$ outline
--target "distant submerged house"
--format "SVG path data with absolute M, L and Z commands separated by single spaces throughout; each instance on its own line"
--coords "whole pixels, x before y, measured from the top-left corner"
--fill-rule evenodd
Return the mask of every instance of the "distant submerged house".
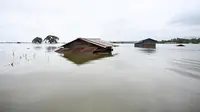
M 61 46 L 63 48 L 58 49 L 56 52 L 62 53 L 66 52 L 77 53 L 111 53 L 113 50 L 113 48 L 112 48 L 114 45 L 108 42 L 102 40 L 98 38 L 78 38 L 68 43 Z
M 148 48 L 156 48 L 156 43 L 157 41 L 153 39 L 149 38 L 144 40 L 143 40 L 136 43 L 135 42 L 135 47 Z

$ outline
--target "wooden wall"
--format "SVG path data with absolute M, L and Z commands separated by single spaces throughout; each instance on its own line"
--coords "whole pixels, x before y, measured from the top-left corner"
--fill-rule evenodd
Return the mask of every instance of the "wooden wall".
M 135 43 L 135 47 L 148 48 L 156 48 L 156 44 L 154 43 L 148 42 L 145 42 L 141 43 Z
M 154 43 L 143 43 L 142 47 L 145 48 L 156 48 L 156 44 Z

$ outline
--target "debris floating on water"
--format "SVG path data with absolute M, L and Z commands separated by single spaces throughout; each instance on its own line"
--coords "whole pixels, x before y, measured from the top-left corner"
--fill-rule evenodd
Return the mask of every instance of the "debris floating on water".
M 184 47 L 186 46 L 182 44 L 180 44 L 176 46 L 180 47 Z

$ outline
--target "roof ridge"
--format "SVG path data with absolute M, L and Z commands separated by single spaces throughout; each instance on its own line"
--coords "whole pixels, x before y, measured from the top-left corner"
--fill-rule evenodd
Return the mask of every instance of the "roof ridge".
M 108 45 L 106 45 L 104 44 L 107 43 L 108 44 L 110 45 L 109 46 L 111 46 L 113 45 L 109 43 L 102 40 L 99 38 L 100 39 L 96 39 L 84 38 L 79 38 L 85 41 L 91 42 L 92 43 L 96 45 L 98 45 L 102 47 L 106 48 Z M 95 40 L 99 40 L 99 42 L 97 41 Z M 103 43 L 101 42 L 105 42 L 105 43 Z

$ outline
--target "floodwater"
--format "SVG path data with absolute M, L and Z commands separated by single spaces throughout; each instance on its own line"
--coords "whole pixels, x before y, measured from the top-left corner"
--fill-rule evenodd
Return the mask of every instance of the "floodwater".
M 176 45 L 157 45 L 157 49 L 148 49 L 136 48 L 132 45 L 124 45 L 114 48 L 113 55 L 103 55 L 99 56 L 95 55 L 84 56 L 67 54 L 59 54 L 54 52 L 54 51 L 58 45 L 52 45 L 14 44 L 0 44 L 0 112 L 200 112 L 200 45 L 195 45 L 189 44 L 184 47 L 176 47 Z

